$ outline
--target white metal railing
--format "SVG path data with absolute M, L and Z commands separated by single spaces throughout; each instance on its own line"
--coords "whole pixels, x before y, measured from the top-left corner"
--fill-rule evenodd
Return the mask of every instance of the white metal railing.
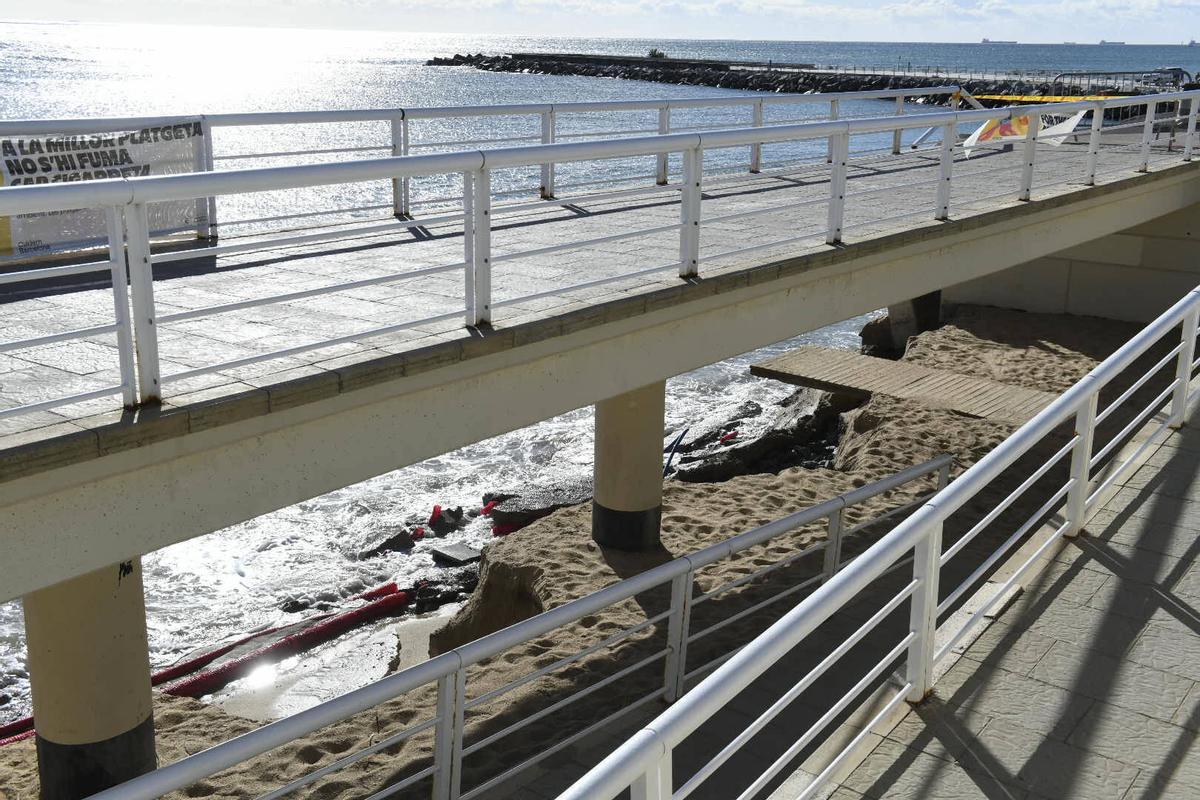
M 212 171 L 216 163 L 244 164 L 300 157 L 369 154 L 400 156 L 473 147 L 539 143 L 682 132 L 737 126 L 738 120 L 725 120 L 715 125 L 688 119 L 688 112 L 727 111 L 746 114 L 745 123 L 754 127 L 802 121 L 793 119 L 771 119 L 770 110 L 809 105 L 828 105 L 834 119 L 839 102 L 896 99 L 898 114 L 904 114 L 907 99 L 947 97 L 959 91 L 957 86 L 924 87 L 822 94 L 785 94 L 563 103 L 538 103 L 451 107 L 404 107 L 359 110 L 260 112 L 158 116 L 17 120 L 0 120 L 0 138 L 45 135 L 96 134 L 199 122 L 203 133 L 196 171 Z M 305 147 L 254 152 L 223 152 L 213 134 L 223 129 L 275 128 L 320 125 L 368 125 L 376 122 L 385 126 L 381 140 L 338 147 Z M 393 181 L 391 203 L 318 211 L 323 217 L 338 212 L 389 211 L 401 216 L 412 213 L 416 207 L 436 201 L 432 198 L 413 199 L 410 175 Z M 534 124 L 520 135 L 506 135 L 509 131 L 482 130 L 476 136 L 457 127 L 465 122 L 483 123 L 499 119 Z M 215 203 L 209 203 L 207 229 L 198 232 L 202 236 L 213 236 L 217 227 L 276 221 L 271 217 L 217 222 Z M 545 199 L 553 198 L 557 189 L 554 163 L 540 166 L 536 190 Z M 632 128 L 620 125 L 622 115 L 654 115 L 653 127 L 637 117 Z M 666 183 L 666 160 L 659 158 L 654 175 L 660 183 Z M 757 171 L 761 152 L 752 146 L 750 170 Z M 592 129 L 587 123 L 604 124 L 616 116 L 611 128 Z M 422 125 L 439 127 L 421 131 Z
M 688 281 L 702 274 L 701 261 L 725 259 L 803 242 L 839 244 L 847 227 L 863 224 L 852 219 L 860 193 L 847 193 L 852 137 L 899 133 L 927 128 L 941 131 L 940 158 L 907 187 L 932 186 L 931 210 L 907 196 L 902 214 L 870 220 L 874 223 L 921 217 L 945 220 L 951 214 L 953 177 L 984 174 L 963 161 L 958 128 L 1016 116 L 1094 111 L 1082 183 L 1095 183 L 1106 112 L 1140 105 L 1149 111 L 1134 150 L 1137 169 L 1149 170 L 1157 109 L 1166 104 L 1170 120 L 1178 118 L 1186 104 L 1187 122 L 1183 149 L 1169 158 L 1192 159 L 1199 92 L 1176 93 L 1004 109 L 948 111 L 571 142 L 352 161 L 64 184 L 0 188 L 0 216 L 100 208 L 109 218 L 107 259 L 0 275 L 0 286 L 103 270 L 113 277 L 113 300 L 117 310 L 111 323 L 0 343 L 0 354 L 113 334 L 119 379 L 95 389 L 0 409 L 0 418 L 24 415 L 101 397 L 120 395 L 125 406 L 159 401 L 165 384 L 456 319 L 471 327 L 492 323 L 495 309 L 600 286 L 672 274 Z M 422 217 L 320 231 L 285 230 L 196 250 L 168 251 L 152 248 L 146 207 L 154 203 L 387 180 L 395 182 L 425 175 L 458 181 L 458 206 Z M 463 303 L 444 312 L 164 374 L 159 356 L 159 327 L 236 312 L 440 274 L 462 275 Z M 462 236 L 461 256 L 440 252 L 424 266 L 331 285 L 159 315 L 155 303 L 155 268 L 173 262 L 315 245 L 356 236 L 388 237 L 388 241 L 412 241 L 412 229 L 433 226 Z M 826 193 L 804 201 L 704 217 L 702 188 L 718 186 L 723 177 L 705 174 L 704 154 L 734 148 L 755 148 L 759 160 L 765 145 L 807 142 L 828 155 L 807 163 L 828 186 Z M 678 196 L 679 221 L 658 218 L 654 223 L 589 238 L 558 240 L 554 244 L 513 253 L 492 253 L 493 217 L 588 199 L 594 201 L 638 197 L 673 203 Z M 494 202 L 493 175 L 520 168 L 550 168 L 572 163 L 617 161 L 636 157 L 652 157 L 660 168 L 671 157 L 682 163 L 679 182 L 586 194 L 567 199 L 521 203 Z M 621 271 L 565 285 L 553 285 L 512 297 L 493 300 L 494 264 L 590 248 L 615 241 L 676 235 L 679 255 L 666 262 L 619 265 Z M 811 207 L 809 225 L 792 217 L 782 228 L 789 236 L 708 255 L 700 253 L 700 233 L 706 225 Z M 828 102 L 834 115 L 843 95 L 698 99 L 665 107 L 806 102 Z M 1038 154 L 1038 125 L 1032 125 L 1020 162 L 1015 199 L 1030 200 Z M 381 112 L 325 112 L 288 115 L 292 121 L 373 118 Z M 491 109 L 423 109 L 431 117 L 516 113 L 511 106 Z M 228 115 L 223 124 L 270 124 L 278 115 Z M 608 108 L 663 108 L 663 100 L 604 104 Z M 552 115 L 577 106 L 538 107 Z M 128 302 L 120 262 L 123 256 L 128 271 Z M 61 130 L 63 122 L 45 122 L 46 129 Z
M 280 798 L 362 759 L 430 730 L 434 738 L 432 763 L 413 763 L 409 774 L 372 795 L 373 799 L 389 796 L 432 777 L 432 800 L 471 800 L 588 735 L 656 700 L 673 701 L 683 692 L 685 683 L 723 663 L 733 652 L 689 668 L 688 648 L 701 638 L 832 577 L 843 566 L 842 543 L 848 538 L 912 510 L 930 496 L 930 491 L 911 497 L 912 484 L 936 476 L 938 489 L 946 484 L 953 459 L 944 455 L 677 559 L 437 656 L 337 698 L 228 741 L 93 796 L 93 800 L 148 800 L 182 788 L 354 715 L 436 684 L 436 707 L 427 718 L 414 721 L 364 749 L 343 756 L 262 795 L 259 800 Z M 468 670 L 506 651 L 658 588 L 670 590 L 666 610 L 606 636 L 574 653 L 470 698 Z M 662 676 L 654 690 L 639 698 L 614 696 L 603 718 L 586 724 L 580 730 L 561 732 L 534 755 L 470 787 L 463 787 L 463 762 L 473 754 L 634 673 L 658 665 Z M 510 703 L 513 691 L 636 636 L 656 633 L 663 646 L 589 685 L 578 688 L 554 702 L 472 742 L 467 713 L 501 698 Z M 825 524 L 829 537 L 699 594 L 692 591 L 699 571 L 814 524 Z M 812 575 L 704 628 L 694 622 L 695 607 L 812 558 Z M 861 505 L 874 497 L 906 489 L 905 501 L 872 518 Z M 850 511 L 862 518 L 846 524 Z
M 796 798 L 810 799 L 871 730 L 902 701 L 920 702 L 932 687 L 935 666 L 944 660 L 1063 537 L 1076 535 L 1105 492 L 1172 428 L 1182 426 L 1187 408 L 1200 393 L 1191 391 L 1191 380 L 1200 364 L 1196 356 L 1197 321 L 1200 316 L 1200 288 L 1192 291 L 892 530 L 559 796 L 560 800 L 608 800 L 631 786 L 638 800 L 682 800 L 843 656 L 851 647 L 909 598 L 907 633 L 843 696 L 763 773 L 754 777 L 738 800 L 755 797 L 847 708 L 905 655 L 901 688 Z M 676 790 L 672 774 L 672 751 L 814 631 L 911 552 L 912 580 L 852 635 Z M 1067 479 L 975 569 L 950 592 L 938 585 L 948 564 L 1069 454 Z M 1007 471 L 1048 443 L 1056 451 L 948 548 L 943 548 L 943 528 L 953 516 Z M 960 622 L 939 629 L 939 620 L 988 576 L 998 562 L 1043 524 L 1054 529 L 1019 566 Z M 1120 411 L 1124 422 L 1103 447 L 1096 448 L 1099 425 Z M 1149 386 L 1154 398 L 1130 414 L 1127 404 L 1157 378 L 1166 387 Z M 1110 394 L 1126 380 L 1130 385 L 1098 411 L 1100 393 Z M 1065 424 L 1074 429 L 1062 447 L 1056 439 Z M 1117 448 L 1128 445 L 1133 451 L 1117 462 Z M 1139 375 L 1142 360 L 1154 363 Z M 1156 352 L 1174 343 L 1164 355 Z

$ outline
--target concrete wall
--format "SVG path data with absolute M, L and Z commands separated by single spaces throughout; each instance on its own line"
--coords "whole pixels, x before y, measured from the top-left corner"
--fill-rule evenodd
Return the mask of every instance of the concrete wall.
M 1081 314 L 1146 323 L 1200 283 L 1200 205 L 1195 205 L 1155 220 L 1086 242 L 985 277 L 948 287 L 943 292 L 943 302 L 991 305 L 1037 312 Z

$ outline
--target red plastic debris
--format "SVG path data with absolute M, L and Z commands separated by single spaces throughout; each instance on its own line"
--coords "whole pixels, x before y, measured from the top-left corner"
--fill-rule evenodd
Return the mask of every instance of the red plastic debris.
M 485 504 L 480 510 L 480 514 L 486 516 L 490 515 L 492 511 L 498 504 L 498 500 L 492 500 Z
M 431 526 L 437 523 L 440 519 L 442 515 L 442 508 L 439 504 L 435 504 L 428 522 Z
M 738 431 L 735 430 L 725 434 L 719 438 L 719 444 L 724 444 L 737 438 L 738 436 Z
M 388 595 L 393 594 L 399 590 L 396 582 L 389 582 L 378 587 L 367 591 L 355 596 L 358 599 L 370 601 L 376 600 Z
M 425 531 L 424 527 L 418 527 L 412 531 L 411 536 L 413 540 L 419 540 L 423 539 L 425 535 Z
M 506 536 L 520 529 L 520 526 L 513 524 L 498 524 L 492 526 L 492 535 L 495 537 L 501 537 Z

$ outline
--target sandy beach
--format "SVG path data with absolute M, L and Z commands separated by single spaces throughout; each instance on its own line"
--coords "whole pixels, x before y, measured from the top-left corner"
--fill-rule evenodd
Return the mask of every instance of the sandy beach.
M 704 547 L 944 453 L 953 453 L 957 475 L 1011 434 L 1011 426 L 878 395 L 845 415 L 833 467 L 739 476 L 719 483 L 666 483 L 660 552 L 635 554 L 604 550 L 590 541 L 590 507 L 586 504 L 563 509 L 511 536 L 493 541 L 485 551 L 479 588 L 442 629 L 428 624 L 396 635 L 408 642 L 398 664 L 411 665 L 414 642 L 431 633 L 431 649 L 436 653 L 584 595 L 674 557 Z M 1132 335 L 1138 326 L 1095 319 L 1029 314 L 966 306 L 941 328 L 911 339 L 905 359 L 931 367 L 1054 392 L 1067 388 Z M 190 787 L 187 797 L 254 797 L 431 716 L 437 700 L 431 685 Z M 600 679 L 647 658 L 663 646 L 666 623 L 659 623 L 467 711 L 468 746 Z M 468 669 L 468 697 L 476 698 L 604 640 L 661 612 L 669 602 L 664 590 L 644 594 Z M 475 786 L 612 712 L 619 704 L 641 697 L 661 685 L 661 661 L 629 673 L 606 690 L 582 699 L 465 758 L 464 788 Z M 156 713 L 160 765 L 258 726 L 230 710 L 264 719 L 261 704 L 229 697 L 223 707 L 158 694 Z M 432 735 L 424 733 L 321 779 L 301 795 L 331 799 L 364 796 L 430 765 Z M 692 627 L 704 628 L 820 571 L 820 552 L 696 607 Z M 701 570 L 693 591 L 702 592 L 780 560 L 826 537 L 824 526 L 810 526 Z M 744 644 L 802 597 L 802 593 L 700 640 L 689 652 L 689 665 L 699 665 Z M 37 796 L 34 744 L 29 740 L 0 748 L 0 790 L 12 800 Z M 849 515 L 848 524 L 875 517 L 933 488 L 930 478 L 868 502 Z M 975 500 L 981 509 L 1007 493 L 1029 469 L 1024 460 Z M 1001 531 L 983 536 L 963 551 L 962 573 L 1004 538 Z M 858 553 L 894 525 L 894 518 L 846 540 L 845 555 Z M 1031 496 L 996 521 L 1022 520 L 1044 497 Z M 945 534 L 950 543 L 982 512 L 967 508 Z M 655 715 L 663 706 L 653 702 L 629 717 L 632 725 Z M 1027 458 L 1041 460 L 1058 448 L 1049 440 Z M 425 782 L 395 797 L 428 796 Z M 1044 480 L 1059 485 L 1062 471 L 1055 469 Z

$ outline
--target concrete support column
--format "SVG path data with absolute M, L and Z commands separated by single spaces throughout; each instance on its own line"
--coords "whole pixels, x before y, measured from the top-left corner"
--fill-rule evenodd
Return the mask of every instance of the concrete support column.
M 893 348 L 901 353 L 905 350 L 908 339 L 916 334 L 935 329 L 940 325 L 941 291 L 939 290 L 910 300 L 888 306 L 888 318 Z
M 88 573 L 24 596 L 23 601 L 42 800 L 77 800 L 156 768 L 146 620 L 140 559 L 136 559 Z
M 663 441 L 665 402 L 665 381 L 660 381 L 597 403 L 595 413 L 594 491 L 592 518 L 592 538 L 601 545 L 626 550 L 649 550 L 659 548 L 662 495 Z

